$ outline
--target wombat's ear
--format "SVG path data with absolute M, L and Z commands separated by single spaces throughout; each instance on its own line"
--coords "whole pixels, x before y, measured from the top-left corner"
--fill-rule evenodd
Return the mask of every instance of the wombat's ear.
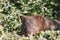
M 24 16 L 20 16 L 21 20 L 24 19 Z
M 20 16 L 20 17 L 22 20 L 27 18 L 29 16 L 22 15 L 24 16 Z

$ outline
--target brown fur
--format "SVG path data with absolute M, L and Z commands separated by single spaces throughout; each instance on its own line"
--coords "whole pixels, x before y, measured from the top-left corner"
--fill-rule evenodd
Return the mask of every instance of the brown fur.
M 50 30 L 54 29 L 55 30 L 60 30 L 60 21 L 55 20 L 51 20 L 41 16 L 21 16 L 22 25 L 21 26 L 21 34 L 25 35 L 29 35 L 27 36 L 31 35 L 35 35 L 35 34 L 40 32 L 38 31 Z

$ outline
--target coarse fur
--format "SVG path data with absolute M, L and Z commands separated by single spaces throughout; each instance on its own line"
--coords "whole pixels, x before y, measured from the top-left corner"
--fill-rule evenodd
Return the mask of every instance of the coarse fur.
M 21 26 L 21 35 L 29 36 L 32 35 L 32 36 L 35 35 L 35 34 L 41 32 L 39 31 L 49 30 L 53 30 L 51 29 L 56 30 L 60 30 L 60 21 L 56 20 L 54 20 L 48 19 L 42 16 L 27 16 L 23 15 L 25 16 L 21 16 L 22 25 Z

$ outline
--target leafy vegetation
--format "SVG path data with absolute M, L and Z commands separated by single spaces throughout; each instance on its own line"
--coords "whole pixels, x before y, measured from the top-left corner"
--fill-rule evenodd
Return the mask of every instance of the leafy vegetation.
M 49 19 L 55 19 L 60 20 L 60 14 L 59 16 L 60 10 L 60 0 L 0 0 L 0 24 L 3 24 L 3 29 L 2 27 L 3 31 L 3 32 L 4 33 L 0 32 L 0 37 L 1 35 L 0 40 L 2 37 L 2 40 L 29 40 L 29 37 L 22 37 L 19 35 L 17 34 L 20 34 L 21 21 L 20 16 L 23 15 L 27 15 L 31 16 L 36 15 L 40 15 L 44 16 Z M 34 40 L 60 40 L 60 31 L 47 31 L 43 32 L 40 32 L 39 35 L 35 35 L 34 38 Z M 1 30 L 1 25 L 0 28 Z

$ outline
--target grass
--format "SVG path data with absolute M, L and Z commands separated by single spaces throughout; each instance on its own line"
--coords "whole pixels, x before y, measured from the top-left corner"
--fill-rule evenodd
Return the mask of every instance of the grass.
M 60 40 L 60 31 L 59 30 L 57 31 L 51 30 L 53 31 L 46 30 L 48 31 L 42 31 L 34 36 L 33 39 L 34 40 Z M 1 34 L 0 39 L 3 40 L 30 40 L 30 37 L 21 36 L 19 35 L 14 31 L 15 32 L 6 32 L 3 34 Z

